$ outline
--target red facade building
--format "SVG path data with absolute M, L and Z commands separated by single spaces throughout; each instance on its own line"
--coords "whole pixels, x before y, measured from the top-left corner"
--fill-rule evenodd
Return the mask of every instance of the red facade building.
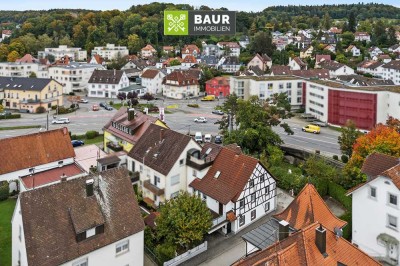
M 229 79 L 225 77 L 216 77 L 212 79 L 207 81 L 206 84 L 206 91 L 207 95 L 214 95 L 217 97 L 225 97 L 229 95 L 230 94 L 230 90 Z

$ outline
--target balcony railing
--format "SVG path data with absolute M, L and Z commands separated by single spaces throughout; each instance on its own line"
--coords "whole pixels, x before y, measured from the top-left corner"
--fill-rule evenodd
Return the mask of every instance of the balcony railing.
M 140 173 L 136 171 L 132 173 L 131 178 L 131 182 L 134 183 L 139 181 L 140 179 Z
M 156 186 L 150 183 L 150 180 L 147 180 L 143 182 L 143 186 L 154 194 L 158 196 L 160 196 L 164 194 L 164 189 L 159 188 Z
M 114 151 L 114 152 L 118 152 L 123 150 L 123 147 L 117 144 L 115 144 L 112 142 L 108 142 L 106 146 L 110 149 Z
M 226 217 L 223 215 L 219 217 L 218 216 L 215 220 L 214 218 L 212 222 L 212 227 L 216 226 L 221 223 L 225 221 L 226 221 Z

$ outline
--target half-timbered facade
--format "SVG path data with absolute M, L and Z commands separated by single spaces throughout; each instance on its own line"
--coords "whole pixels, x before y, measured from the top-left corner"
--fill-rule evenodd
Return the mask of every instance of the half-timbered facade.
M 262 164 L 256 159 L 248 156 L 241 153 L 240 148 L 224 147 L 218 154 L 211 167 L 203 178 L 198 177 L 190 183 L 191 190 L 188 191 L 199 196 L 205 201 L 213 216 L 213 225 L 209 232 L 210 233 L 220 230 L 227 235 L 232 232 L 236 233 L 265 215 L 266 214 L 276 209 L 276 181 Z

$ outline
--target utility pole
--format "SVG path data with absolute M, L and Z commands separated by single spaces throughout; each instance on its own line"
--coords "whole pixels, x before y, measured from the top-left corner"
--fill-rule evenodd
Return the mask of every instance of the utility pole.
M 50 130 L 49 129 L 49 109 L 47 112 L 47 125 L 46 123 L 47 127 L 46 125 L 46 131 Z

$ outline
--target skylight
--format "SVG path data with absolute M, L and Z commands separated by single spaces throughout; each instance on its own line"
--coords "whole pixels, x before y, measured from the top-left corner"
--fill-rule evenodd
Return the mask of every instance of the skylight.
M 214 176 L 214 178 L 218 178 L 220 176 L 221 172 L 219 171 L 217 171 Z

